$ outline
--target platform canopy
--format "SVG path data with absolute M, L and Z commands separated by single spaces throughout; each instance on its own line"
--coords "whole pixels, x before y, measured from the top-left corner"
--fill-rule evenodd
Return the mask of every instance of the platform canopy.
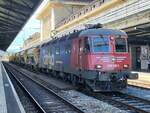
M 14 39 L 21 29 L 25 24 L 29 18 L 33 13 L 42 1 L 43 0 L 0 0 L 0 49 L 5 51 Z
M 129 38 L 128 39 L 129 43 L 134 44 L 150 44 L 150 22 L 148 23 L 146 23 L 135 26 L 125 29 L 124 29 L 127 33 Z

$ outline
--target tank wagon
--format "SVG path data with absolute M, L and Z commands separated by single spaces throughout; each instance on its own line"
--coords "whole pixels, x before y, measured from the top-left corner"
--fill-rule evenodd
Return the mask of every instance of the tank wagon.
M 32 65 L 32 67 L 40 69 L 40 70 L 48 72 L 58 77 L 62 77 L 63 79 L 71 81 L 75 85 L 81 84 L 85 86 L 94 91 L 117 91 L 126 88 L 127 84 L 127 79 L 137 79 L 138 75 L 134 73 L 133 75 L 130 71 L 131 69 L 131 62 L 130 55 L 128 51 L 127 39 L 127 35 L 125 32 L 118 30 L 99 28 L 90 28 L 72 33 L 67 35 L 60 38 L 54 39 L 36 47 L 36 53 L 37 54 L 33 53 L 32 63 L 27 62 L 26 61 L 27 65 Z M 30 53 L 35 52 L 35 51 L 30 51 Z M 26 56 L 29 57 L 31 56 Z

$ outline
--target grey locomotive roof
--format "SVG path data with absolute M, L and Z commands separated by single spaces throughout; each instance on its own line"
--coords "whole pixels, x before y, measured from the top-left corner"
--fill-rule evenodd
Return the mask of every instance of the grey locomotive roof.
M 88 36 L 93 35 L 91 36 L 96 35 L 97 36 L 98 35 L 102 35 L 100 34 L 107 35 L 126 35 L 124 36 L 128 35 L 123 31 L 119 30 L 107 29 L 103 28 L 99 28 L 97 29 L 91 29 L 83 30 L 79 35 L 79 37 Z
M 50 40 L 39 45 L 43 46 L 50 43 L 54 43 L 58 41 L 63 41 L 64 40 L 71 39 L 79 37 L 88 36 L 92 36 L 103 35 L 101 34 L 106 35 L 126 35 L 124 36 L 128 35 L 123 31 L 119 30 L 108 29 L 102 28 L 95 29 L 97 28 L 93 28 L 91 29 L 83 30 L 75 32 L 71 34 L 65 35 L 67 36 L 62 36 L 61 38 Z

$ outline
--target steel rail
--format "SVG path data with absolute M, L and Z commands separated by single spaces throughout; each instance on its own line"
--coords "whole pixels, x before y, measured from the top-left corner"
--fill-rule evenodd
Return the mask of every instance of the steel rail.
M 108 99 L 110 103 L 111 100 L 113 104 L 112 105 L 118 104 L 119 105 L 122 107 L 125 107 L 125 110 L 127 107 L 127 110 L 130 110 L 134 112 L 143 113 L 150 113 L 150 101 L 137 97 L 127 94 L 125 94 L 120 92 L 116 92 L 111 94 L 105 93 L 100 93 L 94 94 L 95 97 L 100 99 L 99 96 L 103 97 L 104 101 L 106 99 L 107 101 Z M 113 95 L 116 94 L 118 95 Z M 148 106 L 148 111 L 147 109 Z M 145 106 L 145 110 L 144 108 Z
M 21 86 L 28 94 L 37 105 L 43 113 L 46 113 L 44 109 L 42 107 L 36 100 L 32 95 L 27 89 L 20 81 L 16 76 L 15 78 L 15 74 L 11 72 L 8 68 L 7 66 L 7 70 L 6 68 L 7 72 L 9 71 L 9 72 L 14 78 Z M 6 69 L 5 65 L 4 66 Z

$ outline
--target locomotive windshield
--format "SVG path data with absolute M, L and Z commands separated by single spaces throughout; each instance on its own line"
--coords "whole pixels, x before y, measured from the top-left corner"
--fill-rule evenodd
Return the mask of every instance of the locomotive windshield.
M 94 37 L 92 38 L 92 42 L 93 44 L 92 43 L 93 47 L 93 52 L 109 52 L 109 41 L 108 37 L 104 37 L 100 36 L 102 37 Z
M 124 38 L 116 38 L 115 40 L 115 44 L 116 52 L 127 52 L 127 46 L 126 39 Z

